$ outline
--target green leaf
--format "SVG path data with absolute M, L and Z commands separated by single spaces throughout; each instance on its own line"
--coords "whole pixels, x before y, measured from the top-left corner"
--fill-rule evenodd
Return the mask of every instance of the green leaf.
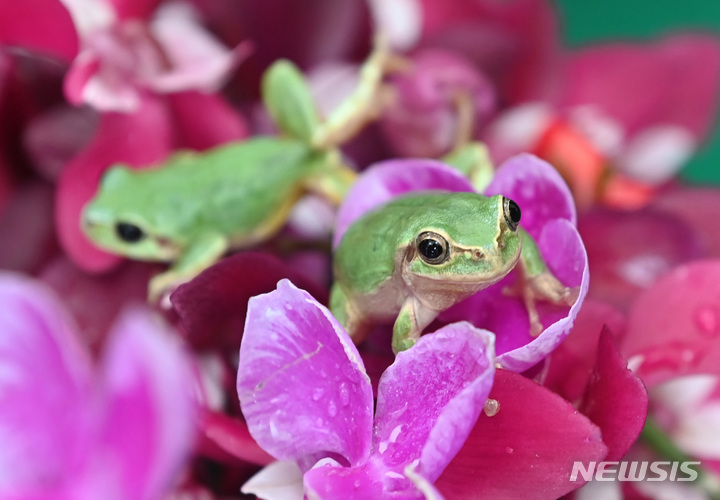
M 262 86 L 263 99 L 266 107 L 272 118 L 283 133 L 310 143 L 313 134 L 319 125 L 319 116 L 308 86 L 300 70 L 291 62 L 287 60 L 278 60 L 267 70 L 263 77 Z

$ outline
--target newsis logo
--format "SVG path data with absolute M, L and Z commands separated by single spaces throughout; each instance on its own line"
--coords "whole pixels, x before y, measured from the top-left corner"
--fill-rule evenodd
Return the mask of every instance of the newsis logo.
M 680 481 L 689 482 L 694 481 L 698 478 L 698 474 L 694 467 L 700 465 L 699 461 L 676 462 L 664 461 L 614 462 L 610 461 L 604 462 L 591 461 L 586 465 L 581 462 L 574 462 L 570 480 L 574 482 L 580 477 L 585 481 L 666 481 Z

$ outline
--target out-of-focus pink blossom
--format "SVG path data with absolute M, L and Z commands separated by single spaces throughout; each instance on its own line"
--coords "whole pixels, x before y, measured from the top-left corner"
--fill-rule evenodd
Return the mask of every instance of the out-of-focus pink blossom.
M 0 278 L 2 339 L 0 343 L 0 400 L 3 410 L 0 416 L 0 434 L 3 445 L 0 451 L 0 496 L 13 499 L 78 498 L 157 499 L 171 487 L 187 457 L 193 442 L 194 408 L 191 393 L 193 378 L 188 361 L 179 346 L 160 323 L 144 309 L 128 309 L 115 324 L 102 361 L 95 367 L 76 339 L 75 326 L 58 300 L 44 285 L 18 275 L 5 273 Z
M 139 109 L 144 93 L 165 94 L 191 90 L 214 91 L 222 84 L 246 49 L 233 51 L 226 49 L 208 32 L 201 28 L 189 3 L 165 3 L 158 7 L 159 1 L 132 2 L 125 0 L 116 2 L 77 0 L 63 0 L 70 13 L 81 40 L 80 50 L 65 79 L 65 91 L 69 101 L 75 104 L 86 103 L 102 111 L 134 112 Z
M 521 226 L 531 234 L 538 243 L 542 255 L 552 272 L 569 287 L 580 286 L 580 296 L 572 307 L 540 303 L 536 304 L 544 330 L 536 337 L 531 336 L 529 317 L 522 299 L 502 293 L 504 288 L 512 285 L 518 278 L 518 271 L 513 271 L 499 283 L 481 291 L 441 314 L 439 319 L 444 323 L 467 320 L 479 327 L 486 328 L 497 335 L 498 364 L 506 369 L 521 372 L 530 368 L 550 353 L 567 335 L 580 308 L 588 286 L 588 266 L 584 247 L 575 227 L 576 213 L 569 190 L 552 166 L 530 155 L 520 155 L 503 164 L 484 193 L 489 195 L 501 194 L 515 200 L 522 209 Z M 455 170 L 441 163 L 428 160 L 395 160 L 377 164 L 365 172 L 354 185 L 340 209 L 334 240 L 336 246 L 349 225 L 364 213 L 385 203 L 394 197 L 413 191 L 436 189 L 454 191 L 473 191 L 471 184 Z
M 408 58 L 409 69 L 390 76 L 388 83 L 392 89 L 392 101 L 384 111 L 380 122 L 383 132 L 390 142 L 395 152 L 403 156 L 437 158 L 449 152 L 463 134 L 470 140 L 474 131 L 485 125 L 495 108 L 495 91 L 485 76 L 469 62 L 449 51 L 425 50 L 412 55 Z

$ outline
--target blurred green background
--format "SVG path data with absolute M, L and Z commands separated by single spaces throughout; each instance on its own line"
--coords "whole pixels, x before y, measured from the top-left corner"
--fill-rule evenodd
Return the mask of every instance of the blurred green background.
M 591 43 L 613 39 L 638 40 L 647 40 L 678 30 L 710 31 L 720 35 L 720 0 L 555 0 L 560 10 L 563 26 L 564 37 L 569 46 L 578 47 Z M 701 149 L 683 171 L 682 176 L 690 182 L 720 184 L 720 120 L 716 117 L 714 131 Z

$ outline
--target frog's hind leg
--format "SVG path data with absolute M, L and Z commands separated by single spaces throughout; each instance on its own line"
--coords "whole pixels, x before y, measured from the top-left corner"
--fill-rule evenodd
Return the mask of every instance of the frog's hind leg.
M 363 320 L 361 316 L 352 305 L 345 293 L 336 282 L 331 288 L 330 301 L 330 309 L 332 313 L 345 329 L 355 344 L 358 344 L 364 340 L 369 330 L 369 325 Z
M 556 278 L 548 268 L 542 257 L 535 241 L 526 231 L 521 230 L 522 246 L 520 261 L 520 267 L 521 275 L 516 289 L 507 291 L 511 294 L 516 294 L 522 296 L 528 313 L 530 324 L 530 334 L 534 337 L 540 334 L 543 330 L 543 326 L 540 320 L 536 305 L 537 300 L 543 300 L 555 304 L 573 306 L 579 295 L 579 287 L 569 288 Z

